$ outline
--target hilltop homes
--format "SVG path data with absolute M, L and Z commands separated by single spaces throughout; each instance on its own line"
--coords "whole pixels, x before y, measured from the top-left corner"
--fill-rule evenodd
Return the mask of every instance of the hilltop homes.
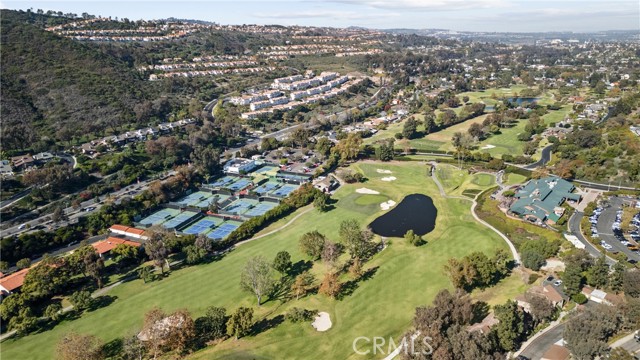
M 555 224 L 564 213 L 564 208 L 560 206 L 566 201 L 579 202 L 581 199 L 581 195 L 573 193 L 575 186 L 571 183 L 558 177 L 552 176 L 544 178 L 531 180 L 523 187 L 518 190 L 514 196 L 516 200 L 512 203 L 508 210 L 509 214 L 514 215 L 526 220 L 540 225 L 544 223 Z

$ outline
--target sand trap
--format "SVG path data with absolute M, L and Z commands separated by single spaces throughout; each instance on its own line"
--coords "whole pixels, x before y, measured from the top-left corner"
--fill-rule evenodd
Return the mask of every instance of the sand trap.
M 384 181 L 388 181 L 387 182 L 393 181 L 397 179 L 396 177 L 391 176 L 389 177 L 384 177 L 380 180 Z
M 392 200 L 388 200 L 388 201 L 381 203 L 380 206 L 382 209 L 383 210 L 387 210 L 394 206 L 396 203 L 396 202 Z
M 317 331 L 321 332 L 326 331 L 332 327 L 332 323 L 330 319 L 330 315 L 326 312 L 319 312 L 314 321 L 312 325 Z
M 357 191 L 355 192 L 362 194 L 373 194 L 371 195 L 379 194 L 379 192 L 371 189 L 365 188 L 360 188 L 355 190 Z
M 389 170 L 380 169 L 375 170 L 379 173 L 384 174 L 390 174 L 393 172 Z
M 489 149 L 496 148 L 494 147 L 496 146 L 492 145 L 489 144 L 484 146 L 480 149 Z

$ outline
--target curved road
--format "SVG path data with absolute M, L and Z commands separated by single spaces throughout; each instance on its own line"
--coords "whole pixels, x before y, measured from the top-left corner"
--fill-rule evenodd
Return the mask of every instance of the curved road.
M 541 159 L 534 163 L 524 166 L 525 169 L 532 170 L 538 167 L 543 166 L 550 161 L 551 157 L 551 149 L 552 145 L 547 145 L 549 146 L 544 147 L 541 152 Z

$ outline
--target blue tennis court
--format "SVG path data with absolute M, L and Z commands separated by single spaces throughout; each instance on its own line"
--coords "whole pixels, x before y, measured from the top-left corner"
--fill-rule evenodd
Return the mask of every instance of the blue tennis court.
M 177 215 L 173 218 L 163 224 L 162 226 L 168 229 L 174 229 L 178 227 L 188 221 L 192 219 L 194 219 L 192 218 L 198 214 L 195 212 L 188 211 L 184 211 Z
M 190 234 L 199 234 L 206 233 L 224 221 L 223 219 L 215 217 L 208 216 L 199 220 L 193 224 L 186 228 L 182 230 L 183 233 Z
M 278 205 L 277 203 L 266 201 L 259 203 L 252 208 L 248 211 L 244 213 L 244 216 L 253 217 L 262 215 L 273 208 Z
M 250 180 L 242 178 L 231 184 L 226 186 L 229 189 L 233 191 L 236 191 L 241 190 L 247 187 L 251 182 Z
M 240 215 L 244 213 L 252 207 L 259 203 L 257 200 L 249 199 L 244 199 L 240 198 L 242 199 L 238 199 L 224 208 L 223 210 L 226 212 L 237 215 Z
M 166 208 L 158 211 L 146 217 L 140 221 L 140 225 L 141 224 L 145 226 L 150 225 L 156 225 L 161 224 L 165 222 L 178 214 L 179 214 L 180 210 L 170 208 Z
M 209 192 L 199 191 L 197 191 L 175 202 L 178 204 L 182 206 L 193 206 L 202 202 L 206 201 L 208 202 L 207 200 L 213 196 L 213 194 Z
M 234 182 L 237 178 L 237 177 L 228 176 L 224 176 L 223 178 L 218 179 L 214 182 L 209 184 L 210 186 L 215 187 L 225 187 L 230 184 Z
M 274 191 L 270 192 L 270 195 L 281 198 L 283 198 L 287 196 L 292 192 L 296 190 L 299 186 L 300 185 L 286 184 Z
M 241 225 L 241 222 L 233 221 L 226 221 L 221 224 L 212 231 L 206 235 L 212 239 L 223 239 L 227 237 L 227 236 Z
M 261 185 L 254 190 L 258 195 L 264 195 L 276 189 L 281 186 L 281 183 L 269 181 Z

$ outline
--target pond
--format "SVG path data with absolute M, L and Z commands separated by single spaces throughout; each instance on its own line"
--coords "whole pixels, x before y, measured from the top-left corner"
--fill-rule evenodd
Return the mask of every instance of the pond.
M 511 97 L 506 99 L 508 100 L 506 101 L 514 103 L 519 106 L 524 104 L 527 103 L 531 103 L 535 102 L 539 100 L 539 98 L 525 97 Z
M 386 237 L 403 237 L 408 230 L 413 230 L 415 234 L 422 236 L 434 230 L 437 214 L 437 210 L 430 197 L 420 194 L 413 194 L 405 197 L 398 205 L 388 212 L 374 220 L 369 226 L 375 234 Z

